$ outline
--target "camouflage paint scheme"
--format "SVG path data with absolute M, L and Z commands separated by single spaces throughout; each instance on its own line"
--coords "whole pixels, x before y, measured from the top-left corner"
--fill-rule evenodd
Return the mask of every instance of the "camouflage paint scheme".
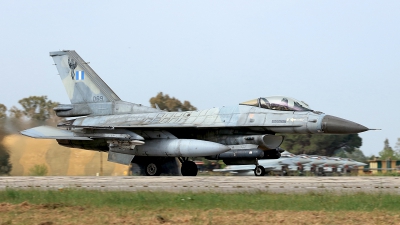
M 283 140 L 283 136 L 275 135 L 277 133 L 359 133 L 369 129 L 356 123 L 309 109 L 305 103 L 287 97 L 277 96 L 270 98 L 259 98 L 234 106 L 214 108 L 198 111 L 176 112 L 168 112 L 128 102 L 122 101 L 75 51 L 65 50 L 51 53 L 71 103 L 59 105 L 54 109 L 58 117 L 75 117 L 65 121 L 56 128 L 43 126 L 22 131 L 24 135 L 36 138 L 44 138 L 57 139 L 60 145 L 71 147 L 109 152 L 109 161 L 126 164 L 139 160 L 146 161 L 146 165 L 149 175 L 158 175 L 159 171 L 151 174 L 151 169 L 157 170 L 162 162 L 161 157 L 178 157 L 182 164 L 182 174 L 197 175 L 197 168 L 193 168 L 193 163 L 187 157 L 207 157 L 211 159 L 222 159 L 228 164 L 234 164 L 253 163 L 258 165 L 257 160 L 264 158 L 280 158 L 279 147 Z M 272 107 L 273 104 L 265 103 L 274 99 L 281 99 L 287 102 L 284 110 Z M 301 106 L 299 110 L 292 108 L 296 104 Z

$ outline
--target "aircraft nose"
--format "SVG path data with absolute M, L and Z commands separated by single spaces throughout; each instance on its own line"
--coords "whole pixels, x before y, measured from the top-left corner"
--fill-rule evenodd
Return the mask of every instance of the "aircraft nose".
M 358 133 L 363 132 L 369 130 L 368 128 L 364 126 L 354 122 L 337 117 L 329 115 L 325 115 L 323 119 L 322 120 L 322 129 L 324 133 L 337 134 L 345 134 Z

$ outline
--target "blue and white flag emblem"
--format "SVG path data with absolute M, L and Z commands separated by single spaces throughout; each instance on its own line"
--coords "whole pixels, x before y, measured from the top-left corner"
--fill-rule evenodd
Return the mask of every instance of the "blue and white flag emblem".
M 84 71 L 75 71 L 75 76 L 76 74 L 75 79 L 78 80 L 84 80 Z

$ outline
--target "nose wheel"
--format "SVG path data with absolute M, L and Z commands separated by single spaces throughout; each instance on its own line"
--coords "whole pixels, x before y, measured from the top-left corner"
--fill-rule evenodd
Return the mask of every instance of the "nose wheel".
M 197 166 L 193 161 L 189 161 L 188 158 L 182 158 L 180 157 L 179 159 L 181 162 L 182 163 L 181 168 L 181 172 L 182 176 L 196 176 L 198 172 L 198 170 Z

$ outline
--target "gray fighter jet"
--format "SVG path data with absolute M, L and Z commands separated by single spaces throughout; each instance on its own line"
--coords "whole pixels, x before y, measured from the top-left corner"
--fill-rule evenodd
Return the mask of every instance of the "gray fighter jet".
M 359 124 L 313 110 L 304 102 L 282 96 L 262 97 L 233 106 L 214 108 L 199 111 L 177 112 L 169 112 L 141 105 L 123 101 L 110 88 L 75 51 L 65 50 L 49 53 L 55 63 L 70 100 L 72 104 L 62 104 L 54 108 L 57 116 L 67 118 L 64 122 L 60 123 L 57 127 L 41 126 L 22 131 L 21 134 L 34 138 L 55 139 L 61 146 L 108 152 L 108 161 L 129 165 L 133 162 L 143 165 L 147 175 L 160 175 L 163 164 L 168 160 L 178 158 L 182 164 L 181 173 L 185 176 L 196 176 L 198 171 L 194 162 L 189 159 L 192 157 L 205 157 L 209 159 L 223 160 L 227 164 L 255 164 L 258 170 L 264 171 L 263 167 L 258 165 L 258 159 L 276 159 L 280 157 L 280 153 L 277 149 L 285 138 L 277 133 L 346 134 L 363 132 L 370 129 Z M 130 85 L 132 92 L 138 94 L 134 86 Z
M 295 155 L 284 151 L 279 159 L 263 159 L 258 161 L 259 165 L 257 168 L 253 165 L 230 165 L 223 169 L 214 169 L 213 172 L 227 172 L 232 173 L 237 175 L 248 176 L 252 175 L 259 176 L 263 176 L 271 173 L 272 172 L 277 172 L 283 175 L 288 175 L 288 171 L 296 171 L 305 164 L 313 161 L 306 156 L 302 155 Z M 260 169 L 261 165 L 264 169 L 262 172 Z

